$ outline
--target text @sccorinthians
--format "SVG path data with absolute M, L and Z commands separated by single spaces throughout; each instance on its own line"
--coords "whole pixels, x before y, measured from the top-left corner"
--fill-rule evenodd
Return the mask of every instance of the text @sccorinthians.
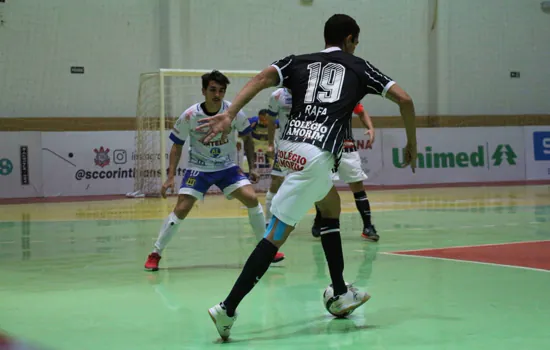
M 116 179 L 135 178 L 138 174 L 138 172 L 135 168 L 131 168 L 125 169 L 119 168 L 115 170 L 88 170 L 80 169 L 75 172 L 75 179 L 78 181 L 82 180 L 99 179 Z M 139 171 L 139 175 L 142 177 L 161 177 L 161 169 L 145 169 Z M 186 169 L 178 167 L 176 170 L 176 176 L 182 176 Z M 168 174 L 168 169 L 166 169 L 166 174 Z

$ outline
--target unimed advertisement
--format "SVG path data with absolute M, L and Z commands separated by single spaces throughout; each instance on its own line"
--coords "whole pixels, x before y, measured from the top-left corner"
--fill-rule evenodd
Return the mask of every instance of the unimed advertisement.
M 403 148 L 406 144 L 406 138 L 405 131 L 401 129 L 382 129 L 383 153 L 384 170 L 383 175 L 383 184 L 410 184 L 484 182 L 513 181 L 525 179 L 525 153 L 523 137 L 523 127 L 482 127 L 480 128 L 426 128 L 417 130 L 418 151 L 417 174 L 412 174 L 410 168 L 401 168 L 404 160 Z
M 41 147 L 41 132 L 0 132 L 0 198 L 42 197 L 42 180 Z

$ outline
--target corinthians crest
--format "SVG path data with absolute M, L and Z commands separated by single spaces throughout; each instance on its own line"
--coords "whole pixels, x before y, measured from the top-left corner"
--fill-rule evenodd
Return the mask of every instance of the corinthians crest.
M 96 156 L 94 160 L 95 164 L 96 165 L 103 168 L 104 167 L 109 165 L 110 163 L 110 159 L 108 153 L 110 151 L 109 148 L 105 148 L 102 146 L 98 149 L 93 149 L 96 154 Z

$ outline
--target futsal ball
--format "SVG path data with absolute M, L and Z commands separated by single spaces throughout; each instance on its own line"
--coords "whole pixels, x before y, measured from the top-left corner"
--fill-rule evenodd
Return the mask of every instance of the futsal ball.
M 339 318 L 343 318 L 349 316 L 352 312 L 352 311 L 344 313 L 345 314 L 337 314 L 333 313 L 330 309 L 330 305 L 337 300 L 337 298 L 333 298 L 334 296 L 334 292 L 332 284 L 330 284 L 325 290 L 323 294 L 323 303 L 327 311 L 334 316 Z M 346 282 L 345 283 L 348 288 L 352 285 Z

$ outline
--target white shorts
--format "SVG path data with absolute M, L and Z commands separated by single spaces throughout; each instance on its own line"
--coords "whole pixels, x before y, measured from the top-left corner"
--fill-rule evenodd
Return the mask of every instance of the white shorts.
M 346 184 L 362 181 L 368 179 L 368 177 L 363 170 L 361 164 L 361 159 L 358 151 L 353 152 L 344 152 L 342 155 L 339 167 L 337 173 L 333 173 L 332 176 L 333 181 L 343 180 Z
M 277 153 L 279 152 L 276 152 L 274 158 L 273 166 L 270 174 L 273 176 L 284 177 L 286 176 L 287 172 L 280 167 L 278 160 L 278 156 Z
M 314 205 L 314 203 L 323 199 L 328 193 L 333 186 L 331 175 L 331 171 L 334 166 L 334 156 L 330 153 L 310 144 L 285 141 L 281 141 L 280 147 L 278 151 L 278 158 L 281 169 L 288 172 L 281 186 L 272 201 L 271 213 L 287 225 L 294 226 L 301 220 Z

